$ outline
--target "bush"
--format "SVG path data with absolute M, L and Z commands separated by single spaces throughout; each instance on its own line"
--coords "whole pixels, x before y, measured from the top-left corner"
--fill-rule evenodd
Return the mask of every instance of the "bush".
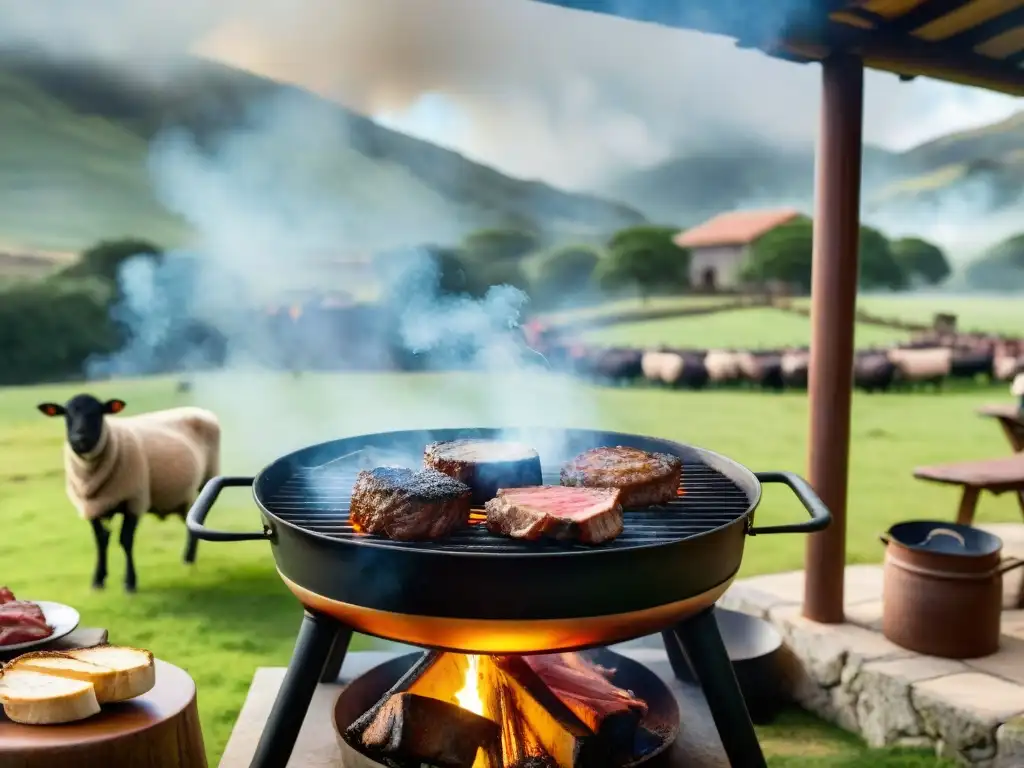
M 580 294 L 586 290 L 601 259 L 601 253 L 590 246 L 576 245 L 558 248 L 544 255 L 538 266 L 537 274 L 532 293 L 539 302 L 552 302 L 562 298 Z
M 656 292 L 670 292 L 689 286 L 690 251 L 674 244 L 673 238 L 679 230 L 675 228 L 654 226 L 639 226 L 621 230 L 612 237 L 608 244 L 608 254 L 600 261 L 594 276 L 603 290 L 618 291 L 631 287 L 637 290 L 644 299 Z
M 83 374 L 86 361 L 92 356 L 108 354 L 118 349 L 123 339 L 110 319 L 109 309 L 113 294 L 112 287 L 103 279 L 55 277 L 45 281 L 15 285 L 0 291 L 0 348 L 4 362 L 0 367 L 0 384 L 11 385 L 76 378 Z
M 749 259 L 742 271 L 743 279 L 758 283 L 781 281 L 806 292 L 810 291 L 812 279 L 813 227 L 811 219 L 801 218 L 775 228 L 757 240 L 752 247 Z M 858 285 L 863 288 L 875 289 L 882 288 L 897 290 L 907 287 L 907 277 L 895 256 L 888 240 L 880 231 L 862 225 L 859 240 L 859 270 Z
M 1007 239 L 986 251 L 983 255 L 968 266 L 965 277 L 970 287 L 982 290 L 1015 291 L 1024 290 L 1024 233 Z
M 539 249 L 542 243 L 539 234 L 528 230 L 512 229 L 493 229 L 479 231 L 466 236 L 461 249 L 469 260 L 479 263 L 517 261 Z
M 132 238 L 102 241 L 83 252 L 78 261 L 64 270 L 60 276 L 72 278 L 87 277 L 100 277 L 116 284 L 119 270 L 123 262 L 136 255 L 151 255 L 158 260 L 162 254 L 162 249 L 149 241 Z
M 946 279 L 951 273 L 951 268 L 944 252 L 937 246 L 923 239 L 910 237 L 897 240 L 892 243 L 893 255 L 910 282 L 923 283 L 927 285 L 937 285 Z

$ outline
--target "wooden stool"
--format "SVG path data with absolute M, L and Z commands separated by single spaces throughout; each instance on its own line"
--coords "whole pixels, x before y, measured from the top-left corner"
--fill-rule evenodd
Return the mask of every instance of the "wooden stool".
M 4 768 L 136 768 L 208 768 L 196 703 L 196 688 L 190 676 L 176 666 L 156 660 L 156 684 L 150 692 L 126 702 L 103 705 L 101 713 L 82 721 L 61 725 L 20 725 L 12 722 L 0 713 L 0 765 Z

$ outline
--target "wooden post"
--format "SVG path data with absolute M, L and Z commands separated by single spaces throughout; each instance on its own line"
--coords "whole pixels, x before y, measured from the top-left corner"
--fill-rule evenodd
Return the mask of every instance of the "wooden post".
M 843 623 L 846 514 L 856 290 L 858 267 L 860 180 L 861 173 L 864 69 L 860 59 L 846 53 L 833 55 L 822 62 L 822 98 L 817 157 L 812 279 L 812 333 L 809 378 L 810 423 L 808 465 L 808 479 L 834 516 L 830 527 L 808 538 L 805 563 L 806 573 L 803 613 L 806 618 L 823 623 Z

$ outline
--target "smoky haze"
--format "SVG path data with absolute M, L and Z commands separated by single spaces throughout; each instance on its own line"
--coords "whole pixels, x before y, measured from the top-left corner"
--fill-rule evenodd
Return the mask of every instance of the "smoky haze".
M 396 127 L 459 150 L 515 176 L 540 178 L 567 188 L 592 188 L 612 173 L 719 146 L 732 136 L 791 146 L 811 145 L 817 129 L 818 75 L 816 66 L 798 66 L 736 48 L 731 40 L 568 10 L 528 0 L 231 0 L 95 0 L 84 2 L 0 0 L 4 22 L 0 41 L 41 48 L 58 57 L 85 53 L 119 64 L 141 77 L 171 78 L 184 52 L 194 52 L 303 86 L 367 114 L 384 116 Z M 897 149 L 951 130 L 996 120 L 1015 109 L 1010 97 L 924 80 L 906 84 L 887 74 L 869 72 L 866 114 L 867 140 Z M 433 118 L 415 106 L 429 95 L 439 95 L 451 108 Z

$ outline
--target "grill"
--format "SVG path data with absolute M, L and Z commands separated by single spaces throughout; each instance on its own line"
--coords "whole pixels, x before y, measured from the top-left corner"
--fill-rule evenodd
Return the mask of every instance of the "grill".
M 266 510 L 282 521 L 316 534 L 336 539 L 350 540 L 364 545 L 435 552 L 469 552 L 528 555 L 542 553 L 594 552 L 591 546 L 550 541 L 526 542 L 490 534 L 483 525 L 484 514 L 481 508 L 474 509 L 470 527 L 446 539 L 434 542 L 398 542 L 357 532 L 349 522 L 349 505 L 357 471 L 346 467 L 324 471 L 302 469 L 286 480 L 274 494 L 265 500 Z M 619 537 L 603 546 L 603 550 L 630 549 L 674 542 L 713 531 L 744 516 L 751 505 L 747 494 L 726 476 L 706 465 L 698 463 L 684 463 L 679 498 L 661 506 L 624 511 L 624 531 Z M 559 470 L 544 471 L 544 483 L 558 485 Z
M 306 609 L 293 657 L 254 760 L 252 768 L 281 768 L 287 761 L 319 678 L 335 680 L 353 631 L 429 648 L 479 654 L 531 654 L 594 648 L 662 631 L 674 670 L 688 664 L 700 681 L 732 764 L 754 768 L 765 764 L 711 610 L 738 572 L 747 535 L 819 531 L 828 525 L 831 515 L 804 480 L 786 472 L 755 473 L 728 458 L 693 446 L 644 436 L 583 430 L 517 430 L 477 429 L 380 433 L 337 440 L 296 451 L 271 463 L 256 477 L 219 477 L 209 480 L 187 516 L 187 528 L 194 538 L 212 541 L 268 541 L 280 576 Z M 472 527 L 443 540 L 428 542 L 399 542 L 355 532 L 347 519 L 352 486 L 359 469 L 390 464 L 418 466 L 427 443 L 465 438 L 506 439 L 536 446 L 545 464 L 544 482 L 557 484 L 560 465 L 582 451 L 601 446 L 625 446 L 678 456 L 684 463 L 679 496 L 662 507 L 625 510 L 624 532 L 611 542 L 596 546 L 519 541 L 491 535 L 482 525 L 482 510 L 477 510 Z M 263 521 L 262 531 L 248 533 L 217 531 L 204 523 L 223 488 L 249 486 Z M 772 526 L 754 526 L 753 519 L 764 482 L 788 485 L 809 513 L 809 521 Z

